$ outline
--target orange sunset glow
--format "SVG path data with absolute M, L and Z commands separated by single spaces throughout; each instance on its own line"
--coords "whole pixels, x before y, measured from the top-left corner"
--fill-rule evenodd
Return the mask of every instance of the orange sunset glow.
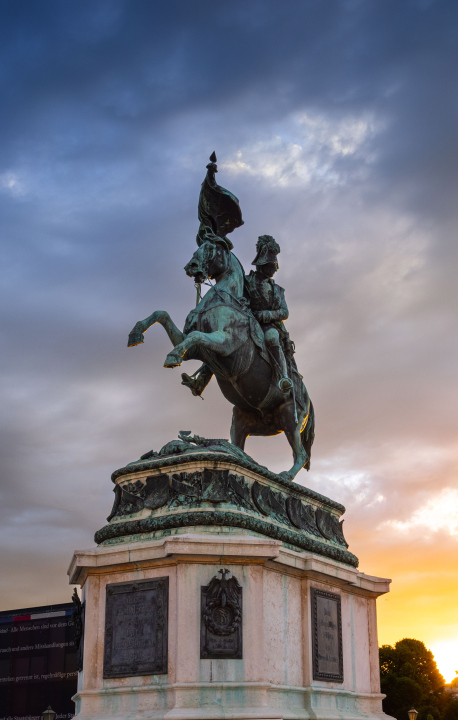
M 339 0 L 196 2 L 14 0 L 2 3 L 0 161 L 2 372 L 0 377 L 1 523 L 0 610 L 68 602 L 72 593 L 66 572 L 74 550 L 94 547 L 94 533 L 106 524 L 114 499 L 111 472 L 176 439 L 183 429 L 205 438 L 229 438 L 233 410 L 213 378 L 200 399 L 182 384 L 181 373 L 194 374 L 201 362 L 184 358 L 182 367 L 164 368 L 172 342 L 158 323 L 149 329 L 143 344 L 127 348 L 128 334 L 137 322 L 159 309 L 166 310 L 180 331 L 197 302 L 194 281 L 183 271 L 196 249 L 198 197 L 211 152 L 217 152 L 219 182 L 239 199 L 244 222 L 230 234 L 234 254 L 249 274 L 260 234 L 272 234 L 281 249 L 275 281 L 284 289 L 290 317 L 284 323 L 295 346 L 295 359 L 317 414 L 310 473 L 302 469 L 294 480 L 345 506 L 343 533 L 364 574 L 392 579 L 391 591 L 377 600 L 379 645 L 407 638 L 419 639 L 434 653 L 440 672 L 449 684 L 458 669 L 458 137 L 457 132 L 458 2 L 451 0 Z M 259 463 L 278 474 L 291 468 L 292 452 L 283 434 L 269 438 L 249 437 L 244 450 Z
M 424 554 L 415 571 L 410 563 L 411 553 L 407 549 L 402 556 L 393 562 L 392 558 L 382 558 L 377 554 L 367 556 L 367 566 L 370 567 L 370 560 L 376 561 L 382 575 L 394 577 L 389 596 L 378 599 L 379 644 L 392 644 L 404 637 L 420 638 L 434 654 L 439 669 L 447 683 L 454 678 L 458 669 L 458 624 L 456 612 L 456 598 L 458 594 L 458 564 L 455 553 L 449 553 L 449 556 L 437 561 L 427 555 L 434 555 L 434 550 Z
M 365 550 L 359 553 L 361 569 L 376 569 L 378 575 L 393 578 L 390 593 L 377 599 L 379 644 L 392 644 L 405 637 L 421 639 L 434 654 L 438 667 L 446 682 L 455 678 L 458 670 L 458 620 L 456 599 L 458 595 L 458 556 L 455 536 L 438 531 L 427 539 L 422 538 L 421 533 L 417 534 L 411 529 L 409 534 L 405 533 L 389 549 L 377 547 L 376 542 L 361 538 L 361 546 Z

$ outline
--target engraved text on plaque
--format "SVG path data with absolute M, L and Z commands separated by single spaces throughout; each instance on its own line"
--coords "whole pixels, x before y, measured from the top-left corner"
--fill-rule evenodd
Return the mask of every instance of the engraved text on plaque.
M 312 615 L 312 644 L 313 666 L 313 679 L 333 682 L 343 682 L 342 634 L 341 619 L 341 599 L 339 595 L 311 587 Z
M 106 590 L 106 611 L 104 661 L 104 677 L 108 678 L 167 673 L 168 597 L 168 576 L 156 579 L 112 584 L 108 584 Z

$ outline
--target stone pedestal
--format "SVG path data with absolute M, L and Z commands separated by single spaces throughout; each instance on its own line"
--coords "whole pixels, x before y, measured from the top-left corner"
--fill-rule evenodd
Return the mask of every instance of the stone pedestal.
M 389 590 L 389 581 L 359 573 L 355 556 L 348 552 L 338 521 L 343 508 L 317 494 L 241 462 L 204 457 L 182 457 L 169 467 L 163 458 L 147 459 L 114 473 L 116 500 L 109 525 L 97 534 L 98 548 L 75 552 L 69 571 L 70 583 L 81 585 L 85 614 L 83 662 L 75 698 L 78 719 L 163 720 L 311 718 L 359 720 L 383 715 L 379 679 L 376 598 Z

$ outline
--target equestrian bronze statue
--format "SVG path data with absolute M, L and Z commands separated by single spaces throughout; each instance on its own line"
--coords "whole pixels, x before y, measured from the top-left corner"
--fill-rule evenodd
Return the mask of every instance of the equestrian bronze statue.
M 200 194 L 198 213 L 200 224 L 197 239 L 198 248 L 185 267 L 186 274 L 193 278 L 198 290 L 198 303 L 187 317 L 183 331 L 179 330 L 166 311 L 155 311 L 149 317 L 136 323 L 129 336 L 128 346 L 143 343 L 143 333 L 156 322 L 164 327 L 174 347 L 166 357 L 164 367 L 171 368 L 180 366 L 184 360 L 198 359 L 204 363 L 193 376 L 182 373 L 182 384 L 199 396 L 214 375 L 225 398 L 234 405 L 230 441 L 243 451 L 248 435 L 270 436 L 285 432 L 293 453 L 294 465 L 280 475 L 292 481 L 302 467 L 310 468 L 311 447 L 314 439 L 314 409 L 294 359 L 294 346 L 284 324 L 288 314 L 284 290 L 274 282 L 273 276 L 278 269 L 279 246 L 273 237 L 266 235 L 259 237 L 256 247 L 255 270 L 246 276 L 242 265 L 232 251 L 233 245 L 227 235 L 243 223 L 239 203 L 236 196 L 215 183 L 216 155 L 212 153 Z M 200 294 L 201 285 L 211 279 L 214 283 L 202 298 Z

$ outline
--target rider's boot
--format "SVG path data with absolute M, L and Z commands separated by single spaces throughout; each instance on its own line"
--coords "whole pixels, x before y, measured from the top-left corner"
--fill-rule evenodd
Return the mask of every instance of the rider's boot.
M 279 381 L 278 386 L 285 398 L 289 397 L 293 386 L 292 380 L 289 378 L 287 368 L 285 357 L 283 351 L 279 345 L 271 345 L 269 349 L 273 356 L 281 372 L 281 376 Z
M 288 376 L 284 376 L 280 379 L 279 383 L 279 387 L 281 391 L 285 398 L 289 397 L 291 391 L 293 387 L 293 383 L 289 377 Z
M 213 375 L 213 374 L 209 367 L 204 364 L 200 369 L 196 377 L 192 377 L 185 373 L 182 373 L 182 382 L 181 384 L 189 388 L 194 396 L 201 396 L 203 391 L 210 381 Z

